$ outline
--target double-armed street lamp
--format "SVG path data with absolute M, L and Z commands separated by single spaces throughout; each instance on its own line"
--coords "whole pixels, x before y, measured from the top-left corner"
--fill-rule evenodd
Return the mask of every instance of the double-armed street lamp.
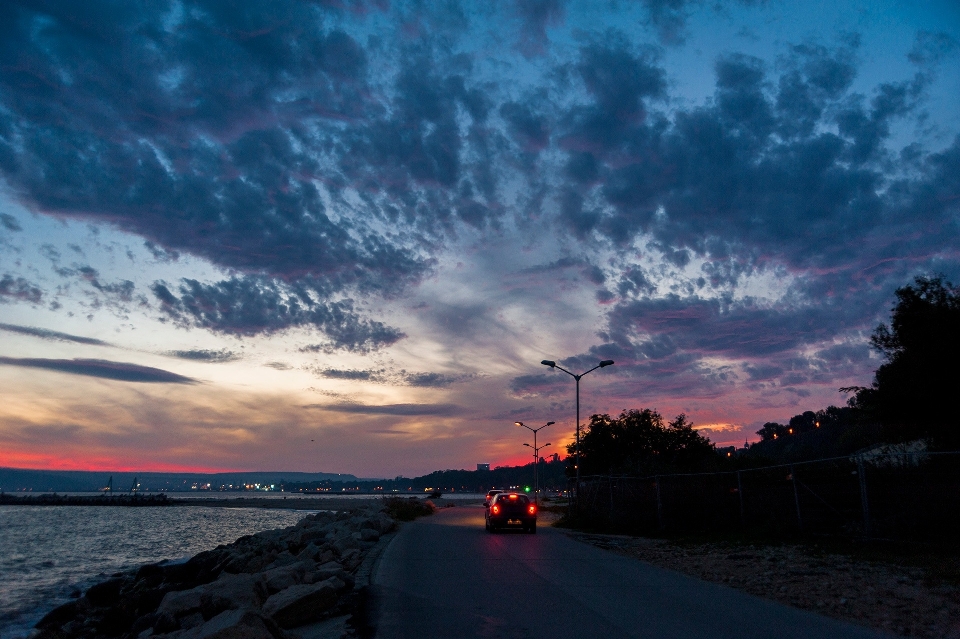
M 575 459 L 576 485 L 577 496 L 579 495 L 580 479 L 580 409 L 579 386 L 580 379 L 587 374 L 599 368 L 615 364 L 613 360 L 606 360 L 602 361 L 596 366 L 578 375 L 571 372 L 557 365 L 555 361 L 547 360 L 542 360 L 541 364 L 563 371 L 574 378 L 576 382 L 576 455 Z
M 537 446 L 537 435 L 538 431 L 551 425 L 555 424 L 555 422 L 551 421 L 540 427 L 536 428 L 532 428 L 519 421 L 514 423 L 516 426 L 525 428 L 531 431 L 534 437 L 534 442 L 533 447 L 526 443 L 522 445 L 532 448 L 534 451 L 534 469 L 535 473 L 534 482 L 534 491 L 535 499 L 539 506 L 539 502 L 537 497 L 538 493 L 538 476 L 539 450 L 552 444 L 548 443 L 543 446 Z

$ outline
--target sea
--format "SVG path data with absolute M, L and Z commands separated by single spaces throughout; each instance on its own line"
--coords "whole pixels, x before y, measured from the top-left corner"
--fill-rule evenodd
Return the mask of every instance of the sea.
M 77 596 L 91 585 L 121 571 L 164 560 L 184 560 L 198 553 L 235 540 L 244 535 L 292 525 L 314 510 L 168 506 L 162 507 L 44 506 L 2 505 L 0 509 L 0 639 L 21 639 L 29 636 L 33 627 L 47 612 Z

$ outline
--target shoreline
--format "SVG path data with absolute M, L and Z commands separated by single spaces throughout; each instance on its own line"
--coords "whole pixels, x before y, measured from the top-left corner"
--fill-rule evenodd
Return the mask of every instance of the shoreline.
M 247 636 L 280 639 L 305 639 L 316 636 L 347 636 L 365 580 L 358 572 L 367 557 L 388 543 L 402 513 L 381 500 L 329 500 L 321 511 L 303 516 L 296 525 L 243 536 L 232 543 L 201 552 L 184 561 L 144 564 L 93 585 L 80 597 L 48 612 L 35 626 L 34 639 L 84 639 L 110 635 L 132 639 L 139 637 Z M 295 503 L 273 507 L 303 509 L 303 500 L 287 500 Z M 229 500 L 230 507 L 251 507 L 242 500 Z M 221 500 L 211 500 L 206 506 L 223 505 Z

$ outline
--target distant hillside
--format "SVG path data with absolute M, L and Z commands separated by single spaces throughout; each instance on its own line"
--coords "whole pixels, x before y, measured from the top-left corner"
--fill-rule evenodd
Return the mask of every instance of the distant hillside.
M 206 474 L 202 473 L 167 473 L 145 472 L 141 473 L 106 471 L 68 471 L 0 468 L 0 490 L 9 492 L 29 490 L 35 491 L 90 492 L 104 488 L 112 476 L 114 492 L 125 492 L 130 490 L 135 478 L 143 491 L 191 491 L 208 486 L 210 490 L 221 490 L 221 487 L 237 489 L 245 485 L 259 484 L 263 486 L 274 485 L 278 487 L 281 483 L 334 481 L 339 482 L 351 482 L 359 480 L 355 475 L 332 473 L 275 472 L 237 472 Z
M 303 482 L 288 481 L 285 486 L 286 491 L 343 490 L 356 490 L 362 492 L 393 492 L 423 492 L 428 489 L 439 490 L 446 492 L 485 492 L 492 488 L 503 488 L 511 486 L 533 486 L 534 467 L 532 463 L 522 466 L 510 466 L 498 467 L 492 470 L 439 470 L 423 476 L 412 478 L 399 477 L 389 480 L 357 480 L 349 481 L 345 479 Z M 546 489 L 558 489 L 567 487 L 567 479 L 565 473 L 567 465 L 565 460 L 541 462 L 539 468 L 539 484 Z

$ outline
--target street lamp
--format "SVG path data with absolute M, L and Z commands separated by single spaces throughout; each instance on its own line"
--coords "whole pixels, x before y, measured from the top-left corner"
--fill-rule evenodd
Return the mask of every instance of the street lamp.
M 557 365 L 555 361 L 547 360 L 542 360 L 541 364 L 563 371 L 574 378 L 576 382 L 576 456 L 575 461 L 576 481 L 577 497 L 579 497 L 580 477 L 580 414 L 579 385 L 580 379 L 587 374 L 598 368 L 602 368 L 614 364 L 614 360 L 606 360 L 602 361 L 596 366 L 578 375 L 571 372 Z
M 552 445 L 548 443 L 538 448 L 536 444 L 538 431 L 551 425 L 555 424 L 555 422 L 551 421 L 538 428 L 532 428 L 519 421 L 515 422 L 516 426 L 525 428 L 531 431 L 534 436 L 534 445 L 532 446 L 526 443 L 522 445 L 534 448 L 534 468 L 535 474 L 534 489 L 535 499 L 537 498 L 538 490 L 538 453 L 540 449 Z

